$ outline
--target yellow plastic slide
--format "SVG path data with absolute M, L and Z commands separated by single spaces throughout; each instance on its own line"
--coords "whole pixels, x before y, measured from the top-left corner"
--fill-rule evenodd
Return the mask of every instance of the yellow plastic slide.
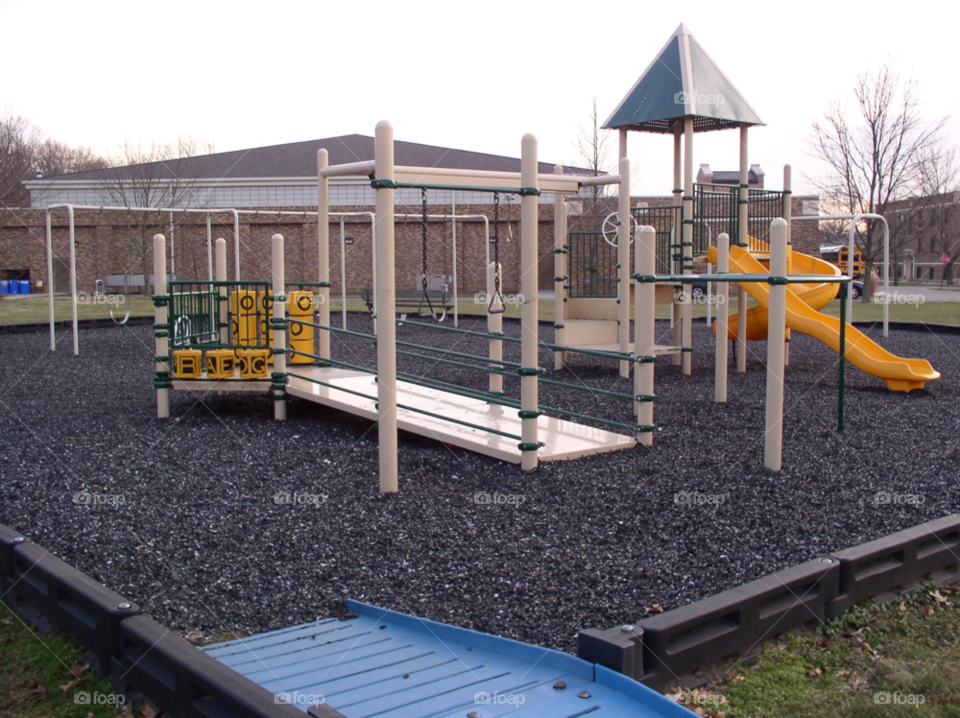
M 848 323 L 846 330 L 846 356 L 852 364 L 865 372 L 885 380 L 889 389 L 908 392 L 923 387 L 926 382 L 940 377 L 927 360 L 902 358 L 888 352 Z M 835 352 L 839 352 L 840 326 L 839 319 L 821 314 L 812 306 L 824 307 L 836 294 L 836 286 L 829 284 L 811 285 L 788 285 L 786 308 L 786 324 L 788 328 L 810 335 L 826 344 Z M 748 339 L 751 325 L 756 325 L 758 334 L 762 322 L 762 338 L 766 337 L 766 325 L 769 302 L 769 286 L 765 283 L 739 283 L 760 306 L 748 310 Z M 744 247 L 732 246 L 730 250 L 730 272 L 767 273 L 767 268 Z M 793 252 L 791 273 L 839 274 L 839 270 L 830 264 L 798 252 Z M 708 261 L 716 264 L 716 247 L 709 247 Z M 836 271 L 823 271 L 827 268 L 819 265 L 826 265 Z M 735 329 L 729 336 L 736 339 Z M 730 316 L 733 327 L 736 317 Z

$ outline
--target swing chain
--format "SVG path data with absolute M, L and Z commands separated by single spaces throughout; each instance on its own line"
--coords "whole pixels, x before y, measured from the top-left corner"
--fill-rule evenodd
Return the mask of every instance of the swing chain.
M 503 313 L 505 309 L 502 298 L 501 289 L 500 264 L 499 250 L 500 244 L 499 219 L 499 193 L 494 191 L 494 232 L 493 236 L 494 248 L 494 290 L 492 295 L 488 304 L 488 314 L 494 314 Z M 499 308 L 495 308 L 498 298 L 500 302 Z
M 427 272 L 428 268 L 427 253 L 428 232 L 427 225 L 427 193 L 426 189 L 421 189 L 422 205 L 422 279 L 421 283 L 423 292 L 426 293 L 428 284 L 427 279 Z

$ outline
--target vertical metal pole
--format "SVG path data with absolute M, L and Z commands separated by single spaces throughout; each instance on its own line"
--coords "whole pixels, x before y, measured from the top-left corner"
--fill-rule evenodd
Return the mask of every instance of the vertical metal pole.
M 738 208 L 738 232 L 737 243 L 741 248 L 749 245 L 749 181 L 748 126 L 742 125 L 740 129 Z M 738 373 L 746 373 L 747 351 L 746 325 L 747 301 L 747 293 L 738 283 L 738 318 L 736 356 Z
M 783 186 L 783 200 L 782 215 L 788 225 L 788 241 L 787 274 L 793 274 L 792 224 L 792 169 L 790 164 L 784 165 Z M 785 343 L 784 361 L 785 367 L 789 365 L 791 330 L 787 328 L 785 334 Z
M 170 273 L 175 276 L 176 271 L 175 258 L 175 226 L 174 213 L 170 211 Z
M 855 238 L 856 226 L 860 219 L 860 215 L 855 215 L 851 220 L 849 232 L 848 243 L 847 268 L 846 275 L 852 279 L 854 277 L 855 265 Z M 853 293 L 848 291 L 847 298 L 847 313 L 848 321 L 852 323 L 853 319 Z M 863 276 L 864 283 L 866 286 L 867 277 Z
M 49 330 L 50 350 L 55 352 L 56 348 L 54 298 L 54 285 L 53 268 L 52 245 L 52 230 L 51 213 L 49 209 L 46 212 L 46 240 L 48 296 Z
M 630 163 L 628 158 L 622 157 L 619 162 L 620 178 L 618 204 L 618 234 L 617 257 L 618 269 L 617 292 L 618 330 L 619 352 L 626 355 L 629 351 L 630 321 L 630 252 L 631 232 L 630 203 Z M 620 376 L 627 378 L 630 373 L 630 361 L 620 360 L 619 364 Z M 627 133 L 622 131 L 623 136 Z
M 568 266 L 566 250 L 564 246 L 567 242 L 567 209 L 564 195 L 560 193 L 554 193 L 554 339 L 554 343 L 561 346 L 565 346 L 565 305 L 566 291 L 564 287 L 569 278 L 567 276 Z M 563 369 L 566 359 L 566 352 L 554 351 L 555 370 Z M 562 165 L 555 165 L 554 174 L 564 174 Z
M 715 351 L 715 403 L 725 403 L 727 399 L 728 347 L 729 281 L 717 282 L 717 297 Z M 722 275 L 729 274 L 729 234 L 722 233 L 717 236 L 717 273 Z
M 218 322 L 220 326 L 219 333 L 220 338 L 219 343 L 222 345 L 229 345 L 230 329 L 228 325 L 228 308 L 227 304 L 228 296 L 227 286 L 219 285 L 218 292 L 221 298 L 218 302 Z M 227 264 L 226 241 L 223 237 L 216 240 L 216 281 L 225 283 L 227 275 Z
M 208 274 L 210 281 L 214 281 L 213 248 L 212 230 L 211 219 L 211 215 L 207 212 L 206 219 L 207 240 L 208 260 Z
M 398 491 L 396 350 L 394 198 L 394 190 L 388 187 L 378 187 L 375 191 L 376 198 L 377 250 L 376 268 L 377 280 L 377 311 L 385 320 L 378 323 L 377 360 L 379 470 L 381 493 Z M 375 168 L 377 180 L 394 180 L 394 155 L 393 128 L 389 122 L 382 121 L 377 124 L 375 132 Z M 320 222 L 325 228 L 327 219 L 326 193 L 326 179 L 322 178 Z M 326 165 L 326 152 L 321 150 L 325 154 L 321 161 Z M 326 234 L 321 228 L 321 238 Z
M 673 274 L 680 274 L 682 261 L 674 258 L 682 255 L 682 251 L 683 219 L 693 219 L 686 216 L 687 208 L 683 200 L 682 149 L 682 127 L 678 122 L 674 135 L 674 148 L 673 207 L 682 207 L 681 220 L 677 222 L 676 210 L 674 210 L 674 220 L 669 251 L 669 265 Z M 682 324 L 680 315 L 681 306 L 675 299 L 671 305 L 672 346 L 681 347 L 682 341 L 681 330 Z M 679 367 L 682 363 L 682 354 L 674 353 L 672 357 L 672 364 Z
M 167 295 L 166 266 L 166 245 L 165 238 L 161 233 L 153 236 L 153 252 L 154 292 L 156 296 L 163 297 Z M 168 329 L 157 331 L 164 336 L 157 336 L 155 340 L 155 351 L 156 359 L 155 367 L 157 383 L 169 385 L 171 381 L 168 357 L 168 336 L 172 330 Z M 170 389 L 166 386 L 156 389 L 157 397 L 157 418 L 168 418 L 170 414 L 169 405 L 169 399 Z M 161 306 L 155 306 L 155 322 L 159 327 L 168 324 L 168 309 L 165 303 Z M 149 283 L 145 277 L 145 284 Z
M 237 210 L 233 209 L 232 211 L 234 219 L 234 239 L 235 261 L 235 280 L 239 282 L 241 278 L 240 271 L 240 233 L 239 214 Z
M 341 272 L 341 299 L 342 307 L 341 311 L 342 321 L 342 328 L 347 329 L 347 299 L 345 257 L 346 253 L 345 232 L 345 217 L 342 216 L 340 220 L 340 240 L 341 260 L 340 264 Z
M 684 275 L 692 274 L 693 264 L 693 117 L 686 117 L 684 121 L 684 214 L 681 251 L 682 271 Z M 690 300 L 690 285 L 684 284 L 681 291 L 683 296 L 681 341 L 682 351 L 682 374 L 690 376 L 692 369 L 692 306 Z
M 284 240 L 282 234 L 277 233 L 272 236 L 272 270 L 273 318 L 277 320 L 277 325 L 273 330 L 273 342 L 275 351 L 274 360 L 274 371 L 272 376 L 275 416 L 275 420 L 285 420 L 287 416 L 287 407 L 285 390 L 284 386 L 286 382 L 286 330 L 282 325 L 285 318 L 285 273 Z
M 459 327 L 458 279 L 457 235 L 455 190 L 451 190 L 451 221 L 453 266 L 452 283 L 454 318 L 454 327 Z
M 783 423 L 784 384 L 784 337 L 786 313 L 786 284 L 769 284 L 768 334 L 767 343 L 767 371 L 764 462 L 766 468 L 776 471 L 781 470 Z M 787 243 L 788 225 L 781 217 L 771 223 L 770 260 L 770 276 L 785 279 L 787 271 Z
M 376 231 L 376 217 L 375 213 L 370 213 L 371 219 L 371 236 L 372 258 L 372 297 L 373 305 L 371 309 L 372 313 L 372 329 L 375 336 L 377 335 L 377 290 L 376 259 L 377 238 Z
M 490 367 L 502 370 L 503 366 L 497 363 L 502 357 L 502 340 L 497 338 L 490 338 L 489 346 Z M 502 272 L 502 266 L 498 266 L 495 262 L 490 262 L 487 266 L 486 288 L 487 294 L 487 307 L 495 292 L 495 272 Z M 487 320 L 488 333 L 495 335 L 502 335 L 502 313 L 487 313 Z M 503 395 L 503 377 L 498 374 L 491 373 L 488 380 L 490 393 Z
M 317 299 L 319 324 L 329 327 L 330 313 L 329 301 L 330 297 L 329 236 L 329 179 L 319 171 L 328 166 L 328 151 L 321 148 L 318 152 L 317 160 L 318 168 L 318 281 L 321 285 L 317 289 Z M 322 360 L 330 358 L 330 331 L 321 328 L 318 332 L 318 355 Z M 391 162 L 391 178 L 392 176 L 392 160 Z M 377 197 L 381 196 L 377 191 Z M 390 143 L 392 149 L 392 139 Z
M 655 340 L 655 301 L 656 285 L 651 282 L 638 282 L 634 290 L 634 346 L 635 358 L 640 361 L 634 366 L 634 392 L 637 397 L 636 408 L 638 431 L 638 440 L 642 445 L 653 446 L 654 396 L 654 363 L 640 357 L 653 357 Z M 638 228 L 635 251 L 634 266 L 636 274 L 643 276 L 654 276 L 656 267 L 656 231 L 654 227 L 646 225 Z
M 521 469 L 531 470 L 537 467 L 539 442 L 538 436 L 539 386 L 538 265 L 538 196 L 524 193 L 521 198 L 521 292 L 524 298 L 521 310 L 521 420 Z M 521 187 L 528 189 L 537 189 L 538 182 L 537 140 L 533 134 L 525 134 L 521 141 Z
M 74 355 L 79 355 L 78 328 L 78 310 L 76 258 L 76 245 L 74 208 L 68 204 L 69 230 L 70 268 L 71 272 L 72 320 L 73 351 Z
M 882 220 L 884 232 L 884 292 L 883 315 L 883 338 L 889 337 L 889 291 L 890 259 L 889 228 L 886 221 Z
M 847 283 L 845 282 L 840 285 L 840 316 L 839 377 L 838 381 L 839 385 L 838 396 L 838 432 L 844 432 L 845 390 L 846 337 L 846 327 L 847 323 L 846 308 L 846 300 L 849 287 Z

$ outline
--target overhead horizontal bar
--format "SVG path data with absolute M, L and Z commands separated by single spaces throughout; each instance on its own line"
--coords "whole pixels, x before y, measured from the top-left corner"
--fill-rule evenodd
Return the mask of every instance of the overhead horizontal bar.
M 359 175 L 363 175 L 368 176 L 374 173 L 375 166 L 375 162 L 371 160 L 330 166 L 319 169 L 319 175 L 325 177 Z
M 402 185 L 429 185 L 439 187 L 495 187 L 516 190 L 522 188 L 520 172 L 510 172 L 456 169 L 450 168 L 398 166 L 394 169 L 394 181 Z M 571 175 L 539 174 L 538 179 L 538 188 L 544 192 L 549 192 L 575 194 L 579 192 L 583 180 L 592 180 L 596 178 Z

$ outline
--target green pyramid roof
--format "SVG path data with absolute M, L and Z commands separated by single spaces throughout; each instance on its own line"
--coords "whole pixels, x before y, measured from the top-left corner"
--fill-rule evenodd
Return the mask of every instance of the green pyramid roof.
M 763 125 L 761 118 L 682 23 L 603 125 L 605 129 L 625 128 L 639 131 L 665 133 L 672 132 L 678 119 L 694 117 L 694 131 L 698 132 L 738 127 L 742 125 Z

